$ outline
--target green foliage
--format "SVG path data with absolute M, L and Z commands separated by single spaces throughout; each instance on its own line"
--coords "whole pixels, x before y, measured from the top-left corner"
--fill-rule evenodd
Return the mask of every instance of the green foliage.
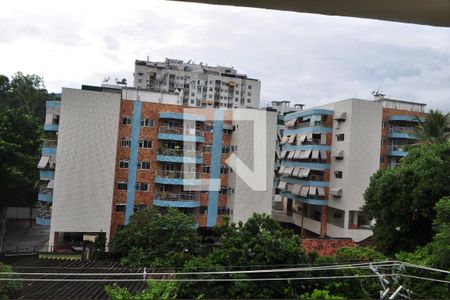
M 19 281 L 0 281 L 0 299 L 14 299 L 19 297 L 22 289 L 22 283 Z M 0 262 L 0 273 L 9 273 L 14 271 L 11 267 Z M 18 278 L 18 276 L 16 275 L 1 275 L 3 279 L 4 278 Z
M 158 281 L 150 280 L 146 283 L 148 284 L 148 288 L 143 291 L 137 293 L 133 295 L 129 293 L 129 292 L 126 288 L 122 288 L 116 285 L 110 286 L 105 286 L 106 292 L 110 298 L 114 300 L 131 299 L 140 300 L 138 299 L 147 300 L 162 300 L 177 299 L 178 286 L 175 282 L 167 281 Z
M 270 267 L 274 268 L 289 265 L 304 265 L 308 263 L 308 258 L 300 246 L 300 239 L 293 231 L 284 229 L 268 215 L 255 214 L 245 223 L 226 225 L 215 231 L 221 232 L 220 246 L 216 248 L 205 258 L 196 258 L 186 263 L 184 270 L 189 271 L 211 270 L 218 271 L 222 270 L 266 268 Z M 259 298 L 263 299 L 278 298 L 296 298 L 301 286 L 296 281 L 271 281 L 267 282 L 255 281 L 207 282 L 180 282 L 180 298 L 195 298 L 199 297 L 212 298 L 227 298 L 240 299 Z M 277 274 L 229 274 L 227 278 L 237 278 L 241 279 L 256 278 L 263 276 L 275 277 L 296 276 L 292 274 Z M 218 278 L 213 275 L 203 275 L 198 278 Z
M 313 289 L 315 290 L 311 293 L 305 293 L 300 295 L 299 298 L 300 299 L 345 299 L 344 297 L 331 295 L 330 296 L 329 291 L 325 290 L 321 290 Z
M 432 240 L 432 223 L 436 215 L 434 207 L 439 199 L 450 194 L 450 188 L 448 176 L 450 168 L 450 142 L 438 144 L 429 144 L 412 147 L 407 155 L 398 167 L 380 170 L 371 177 L 370 184 L 364 195 L 365 203 L 363 208 L 370 219 L 376 220 L 373 230 L 375 243 L 377 248 L 388 254 L 393 254 L 399 251 L 412 251 L 418 246 L 423 246 Z
M 45 113 L 45 102 L 49 97 L 42 78 L 35 74 L 29 75 L 25 75 L 21 72 L 17 72 L 10 81 L 6 76 L 0 75 L 0 109 L 8 107 L 11 108 L 19 108 L 24 109 L 25 113 L 32 115 L 37 118 L 40 124 L 44 121 Z
M 337 250 L 336 255 L 336 261 L 341 263 L 344 262 L 364 262 L 381 261 L 386 260 L 386 257 L 381 253 L 372 248 L 368 247 L 354 246 L 356 247 L 343 247 Z
M 415 134 L 421 142 L 430 144 L 437 143 L 442 143 L 447 141 L 450 137 L 450 130 L 449 132 L 450 124 L 450 117 L 448 113 L 444 115 L 443 113 L 438 110 L 430 110 L 430 111 L 425 119 L 416 118 L 419 124 L 415 129 Z
M 101 231 L 95 239 L 93 253 L 93 255 L 95 259 L 99 259 L 103 258 L 105 254 L 106 238 L 106 233 Z
M 162 267 L 175 267 L 182 266 L 184 262 L 191 258 L 200 252 L 201 248 L 201 240 L 195 228 L 196 222 L 192 217 L 182 213 L 175 209 L 168 209 L 166 213 L 161 213 L 155 208 L 148 208 L 134 214 L 130 220 L 129 224 L 119 231 L 112 239 L 110 245 L 112 251 L 122 257 L 122 263 L 131 266 L 140 267 L 144 266 L 157 268 Z
M 25 108 L 5 108 L 0 111 L 0 188 L 2 195 L 0 202 L 0 208 L 11 203 L 15 205 L 31 205 L 37 198 L 37 191 L 33 188 L 38 178 L 38 172 L 37 167 L 40 151 L 42 132 L 41 125 L 35 117 L 27 113 Z

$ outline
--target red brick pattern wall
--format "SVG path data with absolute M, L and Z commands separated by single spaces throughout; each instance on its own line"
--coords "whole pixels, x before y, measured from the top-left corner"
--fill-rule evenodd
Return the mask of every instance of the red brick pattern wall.
M 302 239 L 302 247 L 308 252 L 317 251 L 320 256 L 331 256 L 335 255 L 337 250 L 343 247 L 353 247 L 357 245 L 352 239 Z
M 146 118 L 153 119 L 155 125 L 151 128 L 145 127 L 140 127 L 140 139 L 147 139 L 152 140 L 154 146 L 150 149 L 145 149 L 139 148 L 138 153 L 138 160 L 143 161 L 150 161 L 151 165 L 150 170 L 137 170 L 136 182 L 140 182 L 149 183 L 149 192 L 135 192 L 135 205 L 143 205 L 152 206 L 154 193 L 158 192 L 157 187 L 154 182 L 157 170 L 161 168 L 161 164 L 156 161 L 156 157 L 159 145 L 158 137 L 158 131 L 162 120 L 159 119 L 159 112 L 170 112 L 183 113 L 186 107 L 166 104 L 143 102 L 142 105 L 141 117 Z M 117 186 L 117 181 L 128 181 L 128 169 L 119 169 L 119 160 L 129 160 L 130 148 L 121 148 L 121 138 L 131 138 L 131 125 L 122 125 L 122 116 L 133 116 L 133 101 L 129 100 L 122 100 L 120 111 L 118 138 L 116 161 L 115 185 L 113 199 L 111 230 L 111 237 L 116 233 L 118 225 L 124 225 L 125 212 L 115 212 L 116 204 L 126 204 L 127 191 L 118 191 Z M 206 116 L 207 120 L 213 120 L 215 111 L 211 109 L 189 108 L 189 113 L 194 114 L 198 114 Z M 203 144 L 199 144 L 199 148 L 202 153 L 203 159 L 203 164 L 209 166 L 211 162 L 211 154 L 203 152 Z M 205 132 L 204 137 L 204 144 L 212 144 L 213 136 L 213 132 Z M 227 199 L 227 195 L 219 195 L 218 207 L 226 207 Z M 200 194 L 200 206 L 208 206 L 208 194 Z M 199 227 L 206 227 L 206 215 L 198 215 Z M 228 186 L 228 174 L 221 174 L 221 181 L 222 186 Z M 223 144 L 230 145 L 231 135 L 227 134 L 223 134 Z M 225 123 L 231 123 L 231 112 L 225 111 Z M 209 174 L 201 173 L 201 164 L 198 164 L 197 169 L 202 178 L 209 178 Z M 224 165 L 228 155 L 222 154 L 222 164 Z M 221 216 L 218 216 L 218 222 L 221 222 Z

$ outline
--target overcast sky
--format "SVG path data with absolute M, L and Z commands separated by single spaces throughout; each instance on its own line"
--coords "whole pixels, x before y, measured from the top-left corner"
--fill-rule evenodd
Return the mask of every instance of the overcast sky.
M 135 59 L 163 60 L 167 57 L 235 67 L 240 72 L 262 81 L 262 104 L 274 100 L 286 100 L 311 106 L 352 97 L 371 99 L 371 92 L 378 89 L 392 98 L 425 102 L 430 107 L 450 111 L 450 28 L 444 28 L 351 18 L 325 16 L 255 9 L 150 0 L 142 1 L 15 1 L 2 1 L 0 12 L 0 73 L 10 76 L 17 71 L 37 74 L 43 77 L 49 91 L 58 92 L 64 87 L 79 87 L 83 84 L 100 84 L 105 77 L 126 78 L 132 83 Z

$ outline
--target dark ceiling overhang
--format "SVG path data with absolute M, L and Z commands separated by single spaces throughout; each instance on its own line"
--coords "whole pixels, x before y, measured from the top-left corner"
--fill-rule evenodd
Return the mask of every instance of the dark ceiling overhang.
M 209 4 L 224 5 L 247 7 L 271 9 L 307 13 L 311 13 L 336 16 L 343 16 L 374 19 L 417 24 L 436 26 L 450 27 L 450 0 L 173 0 L 171 1 L 193 2 Z

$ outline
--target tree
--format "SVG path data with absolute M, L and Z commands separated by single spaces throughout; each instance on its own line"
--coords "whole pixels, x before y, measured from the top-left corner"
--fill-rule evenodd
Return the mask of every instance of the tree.
M 142 299 L 143 300 L 162 300 L 177 299 L 178 286 L 175 282 L 165 281 L 158 281 L 150 280 L 146 283 L 148 284 L 148 288 L 143 291 L 137 293 L 133 295 L 129 293 L 129 292 L 126 288 L 122 288 L 116 285 L 110 286 L 106 286 L 105 289 L 109 297 L 114 300 Z
M 25 108 L 5 108 L 0 111 L 0 189 L 2 192 L 2 197 L 0 197 L 0 209 L 6 205 L 31 206 L 37 198 L 37 191 L 33 188 L 39 178 L 38 175 L 37 164 L 39 159 L 42 133 L 40 122 L 33 116 L 27 113 Z
M 201 240 L 196 230 L 196 222 L 192 217 L 182 213 L 175 209 L 169 208 L 166 212 L 162 213 L 155 208 L 147 208 L 134 214 L 130 220 L 129 224 L 119 231 L 112 239 L 110 244 L 112 251 L 122 257 L 122 263 L 130 266 L 141 267 L 145 266 L 158 268 L 163 267 L 169 268 L 183 266 L 184 262 L 200 252 L 201 248 Z
M 337 250 L 336 255 L 336 261 L 340 263 L 351 262 L 363 262 L 382 261 L 387 259 L 383 254 L 379 252 L 372 248 L 368 247 L 354 246 L 356 247 L 343 247 Z
M 450 137 L 450 117 L 448 113 L 444 115 L 443 113 L 438 110 L 430 110 L 430 111 L 425 119 L 416 118 L 418 125 L 415 129 L 415 134 L 421 142 L 430 144 L 435 143 L 439 143 L 446 142 Z
M 18 71 L 12 78 L 11 81 L 4 75 L 0 75 L 0 108 L 22 108 L 28 114 L 35 116 L 42 123 L 45 117 L 45 102 L 48 98 L 48 93 L 45 87 L 43 79 L 37 75 L 34 74 L 30 75 L 25 75 Z
M 398 167 L 378 171 L 371 177 L 369 186 L 364 195 L 365 203 L 363 208 L 369 218 L 376 221 L 373 227 L 375 244 L 379 249 L 388 254 L 393 254 L 399 251 L 414 251 L 417 246 L 422 246 L 431 241 L 433 232 L 432 223 L 436 214 L 434 207 L 439 199 L 450 194 L 449 176 L 450 164 L 450 141 L 445 143 L 420 145 L 412 148 Z
M 22 283 L 19 281 L 10 280 L 8 281 L 0 281 L 0 298 L 1 300 L 5 299 L 15 299 L 19 298 L 22 287 Z M 2 273 L 12 273 L 13 271 L 11 267 L 0 262 L 0 273 L 1 277 L 4 278 L 8 278 L 13 279 L 18 277 L 17 275 L 13 274 L 14 275 L 9 275 L 1 274 Z
M 284 229 L 274 220 L 270 216 L 263 214 L 254 214 L 246 223 L 240 222 L 236 224 L 226 225 L 220 228 L 221 235 L 220 240 L 220 245 L 211 252 L 207 258 L 195 258 L 185 265 L 185 271 L 214 270 L 221 270 L 269 268 L 304 265 L 308 263 L 308 259 L 301 246 L 299 237 L 291 230 Z M 301 289 L 300 283 L 285 281 L 271 282 L 249 281 L 215 282 L 180 282 L 180 298 L 194 298 L 201 296 L 208 298 L 232 298 L 236 299 L 247 298 L 295 298 Z M 269 273 L 271 274 L 233 274 L 228 276 L 235 279 L 257 278 L 263 276 L 275 277 L 296 276 L 291 274 Z M 210 275 L 204 275 L 198 278 L 216 278 Z

